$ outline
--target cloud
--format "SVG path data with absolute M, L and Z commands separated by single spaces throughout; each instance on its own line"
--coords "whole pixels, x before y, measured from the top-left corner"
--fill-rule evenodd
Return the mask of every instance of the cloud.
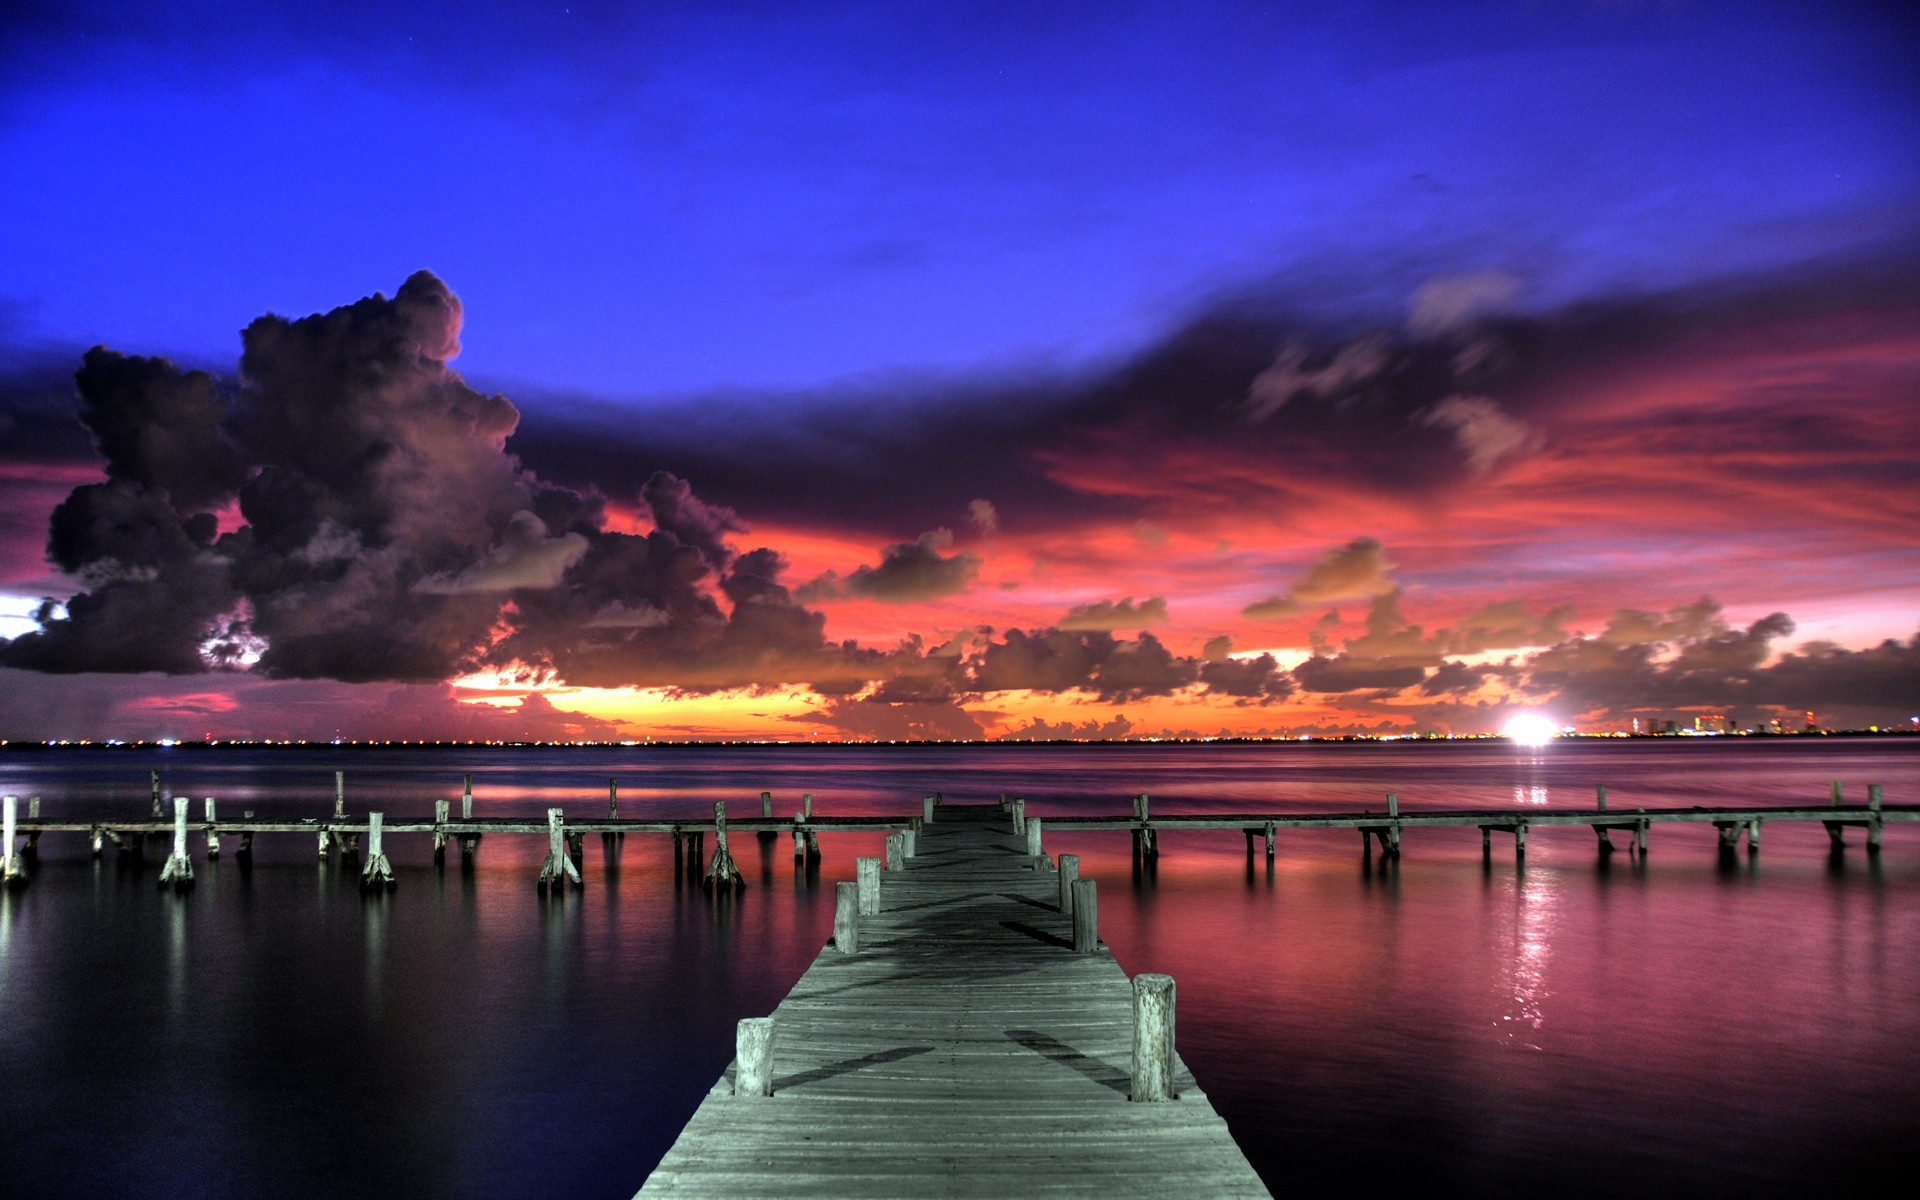
M 1474 655 L 1494 650 L 1549 646 L 1567 637 L 1563 625 L 1575 615 L 1572 606 L 1556 606 L 1536 618 L 1529 613 L 1522 601 L 1506 601 L 1488 605 L 1461 620 L 1456 627 L 1445 632 L 1445 652 L 1450 655 Z
M 1460 447 L 1467 455 L 1469 472 L 1476 477 L 1486 475 L 1503 461 L 1534 453 L 1544 442 L 1535 430 L 1504 412 L 1497 402 L 1487 397 L 1455 395 L 1445 399 L 1421 416 L 1422 423 L 1451 429 Z
M 1521 284 L 1517 278 L 1500 272 L 1487 272 L 1436 277 L 1421 286 L 1415 296 L 1407 321 L 1407 328 L 1415 337 L 1431 337 L 1453 332 L 1485 316 L 1509 309 L 1520 294 Z
M 470 592 L 497 592 L 529 588 L 551 588 L 559 585 L 567 569 L 580 560 L 588 550 L 588 539 L 576 531 L 549 538 L 545 524 L 531 511 L 522 510 L 511 517 L 500 544 L 484 559 L 453 575 L 432 575 L 417 582 L 413 590 L 451 594 Z M 605 614 L 595 614 L 598 621 Z
M 968 503 L 969 522 L 984 536 L 991 536 L 997 532 L 999 527 L 999 516 L 995 507 L 989 500 L 977 498 Z
M 840 594 L 892 603 L 916 603 L 964 593 L 977 576 L 981 563 L 979 557 L 964 551 L 949 555 L 941 553 L 952 545 L 953 535 L 949 529 L 940 528 L 922 534 L 917 540 L 885 546 L 878 566 L 860 566 L 842 582 L 825 575 L 809 587 L 808 596 Z
M 1091 630 L 1118 631 L 1128 629 L 1137 629 L 1167 622 L 1170 616 L 1164 597 L 1154 597 L 1144 601 L 1136 608 L 1131 596 L 1117 602 L 1105 600 L 1074 606 L 1060 623 L 1059 628 L 1070 631 Z
M 1374 596 L 1394 590 L 1396 586 L 1387 574 L 1396 566 L 1387 560 L 1381 543 L 1372 537 L 1358 537 L 1345 545 L 1326 551 L 1287 593 L 1257 602 L 1242 609 L 1242 615 L 1252 620 L 1274 620 L 1300 612 L 1303 605 Z
M 1383 338 L 1373 334 L 1345 344 L 1329 360 L 1315 367 L 1307 365 L 1316 355 L 1304 341 L 1287 344 L 1250 384 L 1244 407 L 1248 419 L 1258 424 L 1275 416 L 1288 402 L 1301 395 L 1324 397 L 1370 382 L 1390 365 L 1390 344 Z

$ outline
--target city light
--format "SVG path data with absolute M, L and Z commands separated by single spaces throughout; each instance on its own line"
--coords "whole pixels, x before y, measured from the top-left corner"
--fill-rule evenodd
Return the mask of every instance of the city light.
M 1503 729 L 1504 735 L 1515 744 L 1529 746 L 1542 746 L 1554 739 L 1559 733 L 1558 727 L 1549 718 L 1533 713 L 1519 714 L 1508 720 Z

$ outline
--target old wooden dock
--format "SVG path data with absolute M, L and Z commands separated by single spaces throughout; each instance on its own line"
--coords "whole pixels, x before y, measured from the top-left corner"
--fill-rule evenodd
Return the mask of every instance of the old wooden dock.
M 939 806 L 932 819 L 889 845 L 889 870 L 868 872 L 864 905 L 847 891 L 832 941 L 773 1013 L 768 1027 L 743 1021 L 743 1056 L 727 1069 L 640 1192 L 640 1196 L 1017 1196 L 1057 1194 L 1121 1196 L 1267 1196 L 1267 1192 L 1172 1046 L 1171 983 L 1161 975 L 1130 980 L 1092 933 L 1098 890 L 1080 880 L 1079 950 L 1060 881 L 1076 863 L 1055 870 L 1000 807 Z M 1169 1079 L 1141 1081 L 1136 1035 L 1164 1047 Z M 1137 1023 L 1136 1007 L 1155 985 L 1165 990 L 1165 1027 L 1156 1007 Z M 1170 1082 L 1171 1099 L 1148 1098 Z

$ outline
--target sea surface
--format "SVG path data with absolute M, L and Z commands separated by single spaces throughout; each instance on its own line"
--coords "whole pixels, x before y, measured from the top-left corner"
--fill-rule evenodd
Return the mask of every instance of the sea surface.
M 1836 856 L 1822 827 L 1770 822 L 1759 857 L 1720 855 L 1711 826 L 1655 826 L 1648 857 L 1600 856 L 1589 828 L 1533 829 L 1523 863 L 1502 834 L 1484 860 L 1477 829 L 1408 830 L 1398 863 L 1364 856 L 1354 831 L 1281 831 L 1272 866 L 1234 831 L 1163 834 L 1158 864 L 1136 868 L 1125 832 L 1047 833 L 1101 883 L 1102 933 L 1123 968 L 1177 977 L 1179 1049 L 1273 1192 L 1485 1196 L 1779 1197 L 1828 1194 L 1911 1170 L 1920 1121 L 1920 824 L 1888 825 L 1881 855 L 1869 857 L 1858 829 Z M 0 896 L 0 1185 L 6 1196 L 623 1197 L 634 1194 L 730 1058 L 736 1019 L 770 1012 L 830 937 L 834 888 L 883 835 L 826 833 L 817 872 L 796 871 L 788 841 L 735 837 L 747 891 L 716 899 L 679 876 L 665 836 L 587 837 L 584 889 L 556 901 L 535 892 L 544 837 L 490 835 L 466 870 L 456 849 L 436 868 L 424 834 L 387 837 L 398 889 L 363 899 L 355 860 L 319 861 L 310 835 L 260 835 L 251 865 L 193 846 L 198 885 L 179 897 L 157 888 L 159 857 L 91 859 L 83 834 L 47 834 L 28 889 Z M 1497 742 L 948 748 L 0 749 L 0 792 L 41 796 L 46 817 L 147 814 L 151 768 L 174 796 L 216 796 L 224 814 L 318 818 L 331 812 L 334 770 L 346 771 L 348 810 L 425 818 L 472 773 L 477 814 L 604 814 L 608 779 L 619 780 L 622 816 L 709 814 L 716 798 L 751 816 L 766 789 L 786 816 L 811 792 L 818 814 L 912 814 L 933 790 L 958 803 L 1024 795 L 1033 814 L 1126 813 L 1131 794 L 1148 792 L 1156 812 L 1380 810 L 1391 791 L 1405 808 L 1587 806 L 1605 783 L 1611 807 L 1826 803 L 1833 779 L 1856 804 L 1878 782 L 1888 804 L 1920 803 L 1920 738 L 1573 741 L 1530 750 Z

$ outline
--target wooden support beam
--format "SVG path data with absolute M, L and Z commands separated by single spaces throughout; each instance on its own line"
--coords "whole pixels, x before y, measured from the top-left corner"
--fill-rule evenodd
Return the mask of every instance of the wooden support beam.
M 187 811 L 189 802 L 186 797 L 175 798 L 175 825 L 173 849 L 163 866 L 159 881 L 162 887 L 172 886 L 176 890 L 185 890 L 193 885 L 194 874 L 187 846 Z
M 836 885 L 836 904 L 834 926 L 834 944 L 839 953 L 849 956 L 858 952 L 859 889 L 857 883 L 842 881 Z
M 1079 879 L 1080 856 L 1062 853 L 1059 857 L 1058 865 L 1059 885 L 1059 911 L 1070 916 L 1073 911 L 1074 885 Z
M 1096 953 L 1099 947 L 1097 881 L 1090 879 L 1078 879 L 1073 885 L 1072 907 L 1074 952 L 1081 954 Z
M 563 810 L 555 807 L 547 809 L 549 849 L 537 881 L 537 888 L 543 892 L 549 890 L 556 895 L 563 894 L 568 878 L 577 884 L 581 883 L 581 873 L 567 852 L 565 841 Z
M 397 884 L 390 864 L 383 852 L 383 813 L 370 811 L 368 818 L 368 855 L 362 874 L 362 887 L 364 891 L 392 890 Z
M 772 1097 L 775 1031 L 772 1017 L 742 1018 L 737 1024 L 734 1096 L 744 1098 Z
M 17 833 L 17 796 L 7 795 L 0 799 L 0 824 L 4 826 L 0 833 L 0 879 L 6 888 L 16 890 L 25 886 L 28 881 L 23 864 L 15 848 Z
M 860 915 L 874 915 L 880 912 L 880 887 L 879 876 L 880 860 L 876 857 L 857 857 L 855 862 Z
M 1175 980 L 1165 974 L 1143 973 L 1133 978 L 1133 1024 L 1132 1085 L 1129 1100 L 1136 1102 L 1159 1102 L 1174 1100 L 1175 1022 Z
M 724 800 L 714 803 L 716 834 L 716 846 L 708 865 L 703 885 L 712 890 L 732 890 L 744 887 L 744 880 L 730 852 L 729 834 Z

